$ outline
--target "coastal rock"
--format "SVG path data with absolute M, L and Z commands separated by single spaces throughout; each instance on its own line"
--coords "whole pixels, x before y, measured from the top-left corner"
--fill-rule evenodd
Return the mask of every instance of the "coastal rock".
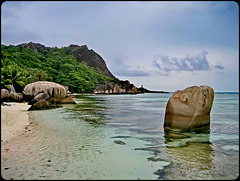
M 33 110 L 38 110 L 49 109 L 53 106 L 48 102 L 50 101 L 39 100 L 41 101 L 39 101 L 31 106 L 28 110 L 28 111 Z
M 119 85 L 115 84 L 113 88 L 113 89 L 112 93 L 116 93 L 115 94 L 120 92 L 121 87 Z
M 11 101 L 18 102 L 22 102 L 23 98 L 23 94 L 14 92 L 10 92 L 9 96 L 9 100 Z
M 187 131 L 195 130 L 200 128 L 209 127 L 210 123 L 210 113 L 214 97 L 214 92 L 212 88 L 208 86 L 203 85 L 199 87 L 195 86 L 189 87 L 181 91 L 180 90 L 176 91 L 172 97 L 168 101 L 166 109 L 164 125 L 164 131 L 174 130 Z
M 8 90 L 6 89 L 1 89 L 1 100 L 5 100 L 9 98 L 10 96 L 10 94 Z
M 137 93 L 138 92 L 136 87 L 134 86 L 136 85 L 131 84 L 131 91 L 129 92 L 133 93 Z
M 94 92 L 94 93 L 99 94 L 117 94 L 121 93 L 123 94 L 125 93 L 134 94 L 138 92 L 136 86 L 133 84 L 129 84 L 131 83 L 127 80 L 128 81 L 123 81 L 117 82 L 120 84 L 110 82 L 106 84 L 102 84 L 97 86 Z
M 38 101 L 37 102 L 41 100 L 45 100 L 44 101 L 48 99 L 50 96 L 46 93 L 42 93 L 38 94 L 38 95 L 34 97 L 34 100 Z
M 45 93 L 49 95 L 51 97 L 59 98 L 62 99 L 66 97 L 66 93 L 67 91 L 65 87 L 59 84 L 54 82 L 44 81 L 36 81 L 38 82 L 31 83 L 25 86 L 23 93 L 26 99 L 31 100 L 36 96 L 41 93 Z
M 121 145 L 125 145 L 126 143 L 120 140 L 114 140 L 114 143 Z
M 72 97 L 70 96 L 68 97 L 67 97 L 60 101 L 61 104 L 76 104 L 76 103 Z
M 47 100 L 50 96 L 46 93 L 41 93 L 37 95 L 33 98 L 35 99 L 33 99 L 27 104 L 32 105 L 37 102 L 41 100 L 43 101 Z
M 29 104 L 33 106 L 28 109 L 31 110 L 48 109 L 54 107 L 60 107 L 60 104 L 63 103 L 67 104 L 71 103 L 71 104 L 76 102 L 70 97 L 67 97 L 67 87 L 64 86 L 54 82 L 44 81 L 39 81 L 32 83 L 25 86 L 23 93 L 24 93 L 25 99 L 30 101 Z

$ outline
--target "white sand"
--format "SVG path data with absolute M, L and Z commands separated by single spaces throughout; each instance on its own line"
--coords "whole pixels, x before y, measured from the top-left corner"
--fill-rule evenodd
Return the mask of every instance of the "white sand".
M 5 103 L 12 106 L 2 106 L 1 104 L 1 142 L 8 142 L 18 136 L 19 136 L 20 133 L 25 131 L 30 123 L 28 116 L 28 111 L 27 111 L 30 106 L 26 103 Z

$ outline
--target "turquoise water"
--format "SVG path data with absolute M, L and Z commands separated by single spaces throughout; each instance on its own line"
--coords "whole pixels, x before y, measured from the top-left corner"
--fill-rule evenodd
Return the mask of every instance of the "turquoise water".
M 15 152 L 10 154 L 9 158 L 2 165 L 2 177 L 8 179 L 59 179 L 63 180 L 76 179 L 182 179 L 236 179 L 239 173 L 239 94 L 215 94 L 215 97 L 211 113 L 210 133 L 186 133 L 188 137 L 183 139 L 176 139 L 166 138 L 163 129 L 164 115 L 167 102 L 172 94 L 139 94 L 137 95 L 77 95 L 75 99 L 77 103 L 76 105 L 64 105 L 64 107 L 56 109 L 30 112 L 31 124 L 33 131 L 24 143 L 19 143 Z

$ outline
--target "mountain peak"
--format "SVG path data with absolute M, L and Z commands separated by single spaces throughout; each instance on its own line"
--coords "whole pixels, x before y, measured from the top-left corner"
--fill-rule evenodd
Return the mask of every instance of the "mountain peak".
M 30 48 L 36 50 L 34 51 L 40 52 L 44 50 L 50 51 L 50 47 L 46 47 L 46 46 L 39 43 L 36 43 L 31 42 L 27 43 L 24 43 L 17 46 L 20 46 L 24 48 Z

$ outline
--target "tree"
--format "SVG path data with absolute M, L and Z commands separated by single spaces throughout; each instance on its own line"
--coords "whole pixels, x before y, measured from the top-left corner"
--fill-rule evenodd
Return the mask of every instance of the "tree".
M 8 86 L 12 85 L 16 91 L 17 92 L 22 92 L 24 85 L 25 87 L 26 82 L 25 75 L 24 77 L 25 71 L 18 66 L 19 65 L 14 64 L 6 66 L 2 67 L 1 68 L 1 87 L 10 87 Z

